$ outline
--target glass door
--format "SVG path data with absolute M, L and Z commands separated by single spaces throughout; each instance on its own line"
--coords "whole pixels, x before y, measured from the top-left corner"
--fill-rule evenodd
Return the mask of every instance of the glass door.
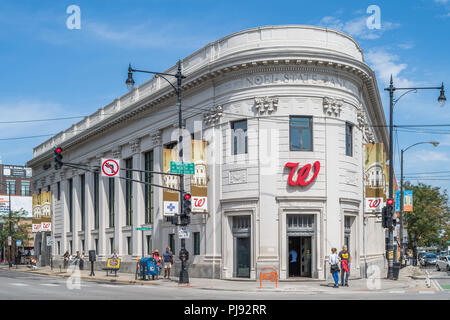
M 304 277 L 311 277 L 311 270 L 312 254 L 311 237 L 301 237 L 301 276 Z

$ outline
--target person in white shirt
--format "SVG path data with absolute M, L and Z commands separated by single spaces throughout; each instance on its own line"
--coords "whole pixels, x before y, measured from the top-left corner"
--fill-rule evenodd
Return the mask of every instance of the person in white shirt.
M 340 259 L 337 253 L 337 249 L 332 247 L 330 257 L 329 256 L 330 269 L 330 273 L 332 274 L 335 284 L 334 283 L 334 288 L 338 288 L 339 286 L 339 263 Z

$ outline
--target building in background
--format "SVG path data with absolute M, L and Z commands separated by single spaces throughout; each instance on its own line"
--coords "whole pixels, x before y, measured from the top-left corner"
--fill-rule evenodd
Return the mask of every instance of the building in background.
M 0 214 L 4 215 L 8 213 L 10 208 L 9 203 L 9 199 L 11 199 L 11 211 L 19 211 L 23 210 L 25 213 L 26 219 L 22 220 L 30 224 L 30 235 L 31 233 L 32 196 L 32 169 L 24 166 L 16 165 L 8 165 L 0 163 Z M 20 247 L 21 250 L 32 249 L 33 245 L 32 241 L 26 240 Z M 4 261 L 6 256 L 5 247 L 0 248 L 0 257 Z M 13 243 L 13 250 L 17 250 L 15 246 L 17 244 Z

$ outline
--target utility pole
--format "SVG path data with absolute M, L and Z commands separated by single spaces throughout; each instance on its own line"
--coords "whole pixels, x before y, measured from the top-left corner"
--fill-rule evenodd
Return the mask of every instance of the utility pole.
M 390 95 L 390 111 L 389 134 L 389 140 L 390 138 L 389 145 L 389 199 L 393 199 L 393 110 L 394 104 L 393 97 L 395 89 L 393 85 L 392 74 L 390 80 L 390 85 L 388 90 Z M 392 224 L 388 230 L 388 241 L 386 247 L 388 262 L 388 279 L 393 279 L 393 229 Z

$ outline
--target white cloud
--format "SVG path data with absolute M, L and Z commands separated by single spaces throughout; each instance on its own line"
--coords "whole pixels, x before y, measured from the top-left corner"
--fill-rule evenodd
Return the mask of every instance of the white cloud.
M 368 16 L 362 16 L 346 21 L 342 21 L 341 19 L 331 16 L 325 16 L 319 21 L 319 25 L 345 32 L 351 35 L 351 36 L 363 39 L 376 39 L 380 38 L 383 33 L 389 30 L 396 28 L 400 26 L 398 23 L 386 22 L 381 21 L 381 29 L 369 29 L 367 26 L 367 22 Z
M 434 0 L 434 2 L 444 4 L 448 3 L 450 0 Z
M 436 161 L 448 161 L 450 160 L 449 156 L 446 153 L 438 151 L 433 151 L 424 150 L 420 151 L 416 151 L 413 155 L 408 158 L 410 159 L 419 160 L 425 163 Z
M 407 87 L 414 86 L 414 82 L 411 81 L 399 75 L 401 72 L 407 68 L 407 63 L 399 63 L 399 58 L 395 55 L 388 52 L 384 49 L 380 48 L 371 48 L 365 55 L 366 60 L 369 65 L 376 71 L 379 79 L 384 83 L 388 83 L 392 74 L 396 87 Z

